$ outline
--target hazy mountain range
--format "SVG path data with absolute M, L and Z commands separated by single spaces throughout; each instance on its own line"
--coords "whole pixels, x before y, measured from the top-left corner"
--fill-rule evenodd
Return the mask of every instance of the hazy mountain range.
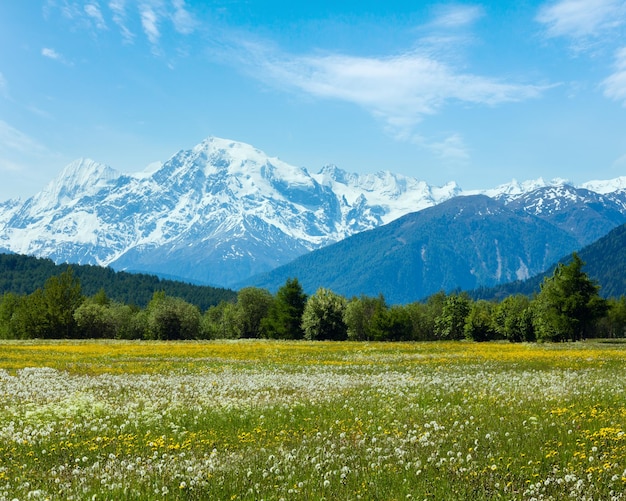
M 0 204 L 0 250 L 51 258 L 57 262 L 107 265 L 119 269 L 171 276 L 194 282 L 230 287 L 251 284 L 276 288 L 286 275 L 299 277 L 309 291 L 323 285 L 343 294 L 383 293 L 393 301 L 405 301 L 442 289 L 496 284 L 537 274 L 558 258 L 593 241 L 626 221 L 626 178 L 590 182 L 574 188 L 561 180 L 515 182 L 489 189 L 466 193 L 453 182 L 441 187 L 430 186 L 423 181 L 385 171 L 366 175 L 350 174 L 334 166 L 325 166 L 316 174 L 273 158 L 247 144 L 211 137 L 190 150 L 180 151 L 162 164 L 136 174 L 121 174 L 112 168 L 90 160 L 79 160 L 69 165 L 39 193 L 26 200 L 10 200 Z

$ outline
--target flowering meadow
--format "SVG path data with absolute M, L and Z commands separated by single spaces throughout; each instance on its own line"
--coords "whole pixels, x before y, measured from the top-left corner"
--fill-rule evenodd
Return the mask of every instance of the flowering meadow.
M 597 500 L 626 499 L 626 344 L 574 343 L 552 345 L 462 342 L 412 343 L 381 343 L 250 341 L 199 342 L 35 342 L 3 341 L 0 346 L 0 499 L 101 500 L 189 499 L 246 500 L 393 500 L 418 499 Z

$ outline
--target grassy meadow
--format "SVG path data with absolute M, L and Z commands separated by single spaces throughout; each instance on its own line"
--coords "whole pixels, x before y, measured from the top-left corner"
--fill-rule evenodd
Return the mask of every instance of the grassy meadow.
M 451 342 L 421 343 L 346 343 L 263 341 L 169 342 L 30 342 L 4 341 L 0 345 L 0 500 L 164 499 L 271 500 L 418 500 L 545 499 L 605 500 L 626 498 L 626 344 L 594 343 L 556 344 L 522 344 Z

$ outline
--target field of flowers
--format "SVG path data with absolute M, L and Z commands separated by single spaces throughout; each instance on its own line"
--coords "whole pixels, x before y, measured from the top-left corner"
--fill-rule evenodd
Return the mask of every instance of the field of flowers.
M 536 499 L 610 500 L 626 499 L 626 344 L 586 343 L 551 345 L 451 342 L 401 344 L 246 341 L 164 343 L 104 342 L 1 342 L 0 351 L 0 500 L 167 499 L 265 500 Z

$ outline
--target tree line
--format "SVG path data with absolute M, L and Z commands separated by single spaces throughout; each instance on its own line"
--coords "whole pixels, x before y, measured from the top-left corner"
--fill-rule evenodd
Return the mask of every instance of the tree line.
M 179 280 L 171 280 L 144 273 L 131 273 L 123 271 L 116 271 L 111 268 L 92 265 L 72 265 L 73 272 L 82 284 L 82 292 L 87 296 L 92 296 L 104 289 L 111 300 L 130 304 L 145 308 L 152 298 L 154 290 L 162 290 L 168 295 L 178 297 L 197 306 L 203 311 L 221 301 L 228 301 L 236 299 L 236 292 L 229 289 L 187 283 Z M 56 265 L 51 259 L 15 254 L 0 254 L 0 294 L 11 292 L 22 295 L 30 294 L 43 285 L 47 279 L 60 274 L 68 265 Z
M 160 290 L 155 293 L 145 308 L 109 299 L 103 288 L 92 296 L 84 296 L 80 281 L 71 267 L 47 280 L 44 286 L 29 294 L 4 293 L 0 301 L 0 337 L 7 339 L 54 338 L 96 338 L 178 340 L 238 338 L 379 341 L 413 341 L 470 339 L 475 341 L 508 340 L 513 342 L 534 341 L 574 341 L 593 337 L 614 338 L 626 337 L 626 297 L 604 299 L 599 294 L 599 287 L 582 270 L 584 263 L 575 253 L 570 264 L 559 264 L 551 277 L 544 279 L 539 293 L 533 296 L 511 295 L 500 301 L 474 300 L 464 293 L 436 293 L 426 300 L 405 305 L 388 305 L 383 296 L 346 298 L 322 287 L 308 297 L 296 278 L 288 279 L 275 295 L 264 289 L 249 287 L 238 290 L 235 300 L 224 300 L 202 311 L 195 305 Z

